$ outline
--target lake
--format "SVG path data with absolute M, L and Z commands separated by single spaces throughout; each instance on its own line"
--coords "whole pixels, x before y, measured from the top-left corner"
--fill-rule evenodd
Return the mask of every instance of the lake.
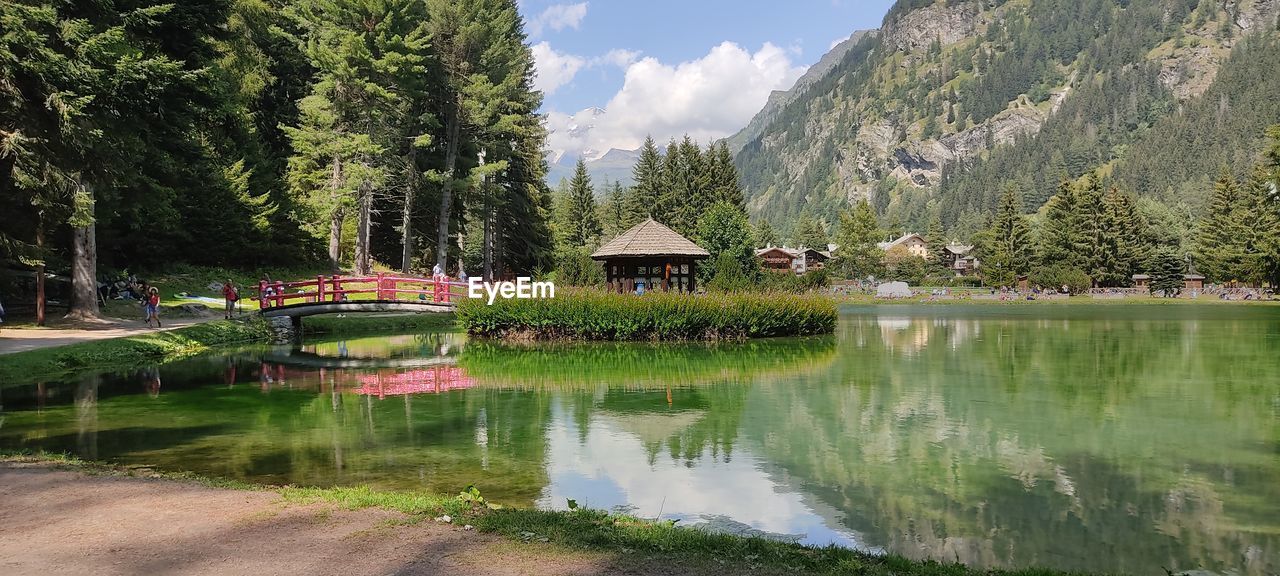
M 248 348 L 151 368 L 0 389 L 0 448 L 65 451 L 85 458 L 278 484 L 344 485 L 454 493 L 474 483 L 486 498 L 508 505 L 564 509 L 569 501 L 740 533 L 993 567 L 1040 567 L 1145 574 L 1190 570 L 1255 575 L 1280 573 L 1280 309 L 1248 306 L 1042 306 L 846 307 L 835 336 L 725 344 L 496 344 L 445 333 L 308 341 L 299 346 Z

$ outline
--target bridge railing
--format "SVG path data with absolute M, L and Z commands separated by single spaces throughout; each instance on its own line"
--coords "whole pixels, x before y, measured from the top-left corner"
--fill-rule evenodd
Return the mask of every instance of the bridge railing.
M 318 276 L 313 280 L 285 282 L 264 280 L 259 282 L 257 296 L 251 299 L 257 300 L 260 311 L 296 304 L 353 301 L 383 301 L 412 302 L 453 305 L 458 300 L 467 297 L 467 284 L 459 281 L 446 278 L 422 278 L 381 273 L 371 276 Z

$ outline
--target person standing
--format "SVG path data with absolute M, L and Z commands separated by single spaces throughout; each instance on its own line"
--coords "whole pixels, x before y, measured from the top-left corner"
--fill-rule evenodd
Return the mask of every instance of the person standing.
M 222 292 L 224 296 L 225 304 L 225 319 L 231 319 L 235 310 L 235 306 L 239 299 L 238 291 L 231 279 L 227 279 L 222 288 Z
M 154 320 L 157 328 L 161 327 L 161 323 L 158 312 L 160 299 L 158 289 L 153 286 L 149 290 L 145 303 L 147 318 L 147 325 L 151 327 L 151 321 Z

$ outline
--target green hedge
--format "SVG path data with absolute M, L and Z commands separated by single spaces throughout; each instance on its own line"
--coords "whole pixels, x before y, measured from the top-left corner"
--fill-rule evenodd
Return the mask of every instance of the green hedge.
M 664 293 L 651 293 L 641 296 L 586 290 L 559 289 L 554 299 L 499 300 L 488 306 L 484 299 L 465 300 L 458 305 L 457 317 L 470 335 L 484 337 L 534 339 L 620 340 L 716 340 L 823 334 L 834 332 L 838 313 L 834 301 L 826 297 L 773 293 L 758 294 L 738 293 L 696 296 Z

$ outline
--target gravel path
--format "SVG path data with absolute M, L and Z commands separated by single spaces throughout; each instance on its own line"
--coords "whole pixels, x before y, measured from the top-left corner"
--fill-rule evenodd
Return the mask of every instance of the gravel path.
M 351 511 L 324 504 L 287 504 L 276 493 L 215 489 L 188 482 L 112 476 L 92 476 L 39 464 L 0 462 L 0 573 L 12 576 L 31 574 L 253 574 L 359 575 L 363 574 L 530 575 L 643 574 L 667 573 L 652 565 L 621 568 L 610 555 L 562 550 L 546 545 L 524 544 L 432 522 L 405 523 L 401 513 L 370 509 Z
M 58 326 L 43 328 L 26 327 L 20 328 L 7 328 L 4 324 L 0 324 L 0 355 L 61 346 L 89 341 L 138 335 L 158 331 L 148 327 L 140 320 L 105 319 L 91 325 L 82 323 L 72 326 Z M 159 331 L 165 331 L 222 319 L 222 315 L 214 314 L 206 317 L 188 317 L 168 319 L 162 318 L 163 326 Z

